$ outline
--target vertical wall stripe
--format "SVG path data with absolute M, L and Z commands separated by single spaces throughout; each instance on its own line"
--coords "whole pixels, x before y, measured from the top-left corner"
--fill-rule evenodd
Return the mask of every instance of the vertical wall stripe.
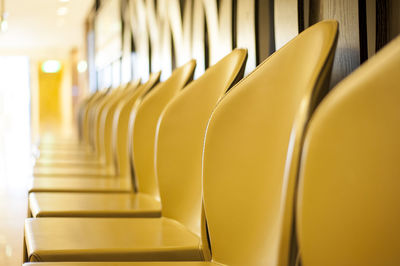
M 209 45 L 209 64 L 213 65 L 232 50 L 232 0 L 220 0 L 219 5 L 219 9 L 216 0 L 203 0 L 204 8 L 206 17 L 207 29 Z
M 358 0 L 358 4 L 359 32 L 359 37 L 360 45 L 359 43 L 360 49 L 360 64 L 367 60 L 368 56 L 367 37 L 367 19 L 366 0 Z
M 275 51 L 274 26 L 274 0 L 257 0 L 256 3 L 256 45 L 257 49 L 256 60 L 257 65 L 263 61 L 271 54 Z
M 314 23 L 328 19 L 336 19 L 339 23 L 339 35 L 336 53 L 335 56 L 330 87 L 332 87 L 349 74 L 360 65 L 360 49 L 358 7 L 358 0 L 310 0 L 310 22 Z
M 388 27 L 388 9 L 389 1 L 387 0 L 377 0 L 376 5 L 376 51 L 377 51 L 383 47 L 387 42 L 389 38 Z
M 237 0 L 237 21 L 240 23 L 237 23 L 237 47 L 242 48 L 248 48 L 248 57 L 245 70 L 245 75 L 252 71 L 256 66 L 256 44 L 255 11 L 255 0 Z
M 293 38 L 299 33 L 298 4 L 298 0 L 275 0 L 274 4 L 275 44 L 276 51 L 280 48 Z
M 375 54 L 376 46 L 376 0 L 366 0 L 366 9 L 367 37 L 368 57 L 369 58 Z
M 193 7 L 193 20 L 192 45 L 191 43 L 192 51 L 192 58 L 196 59 L 197 65 L 195 71 L 194 78 L 198 78 L 205 70 L 205 66 L 206 64 L 205 59 L 206 55 L 205 50 L 205 38 L 204 40 L 205 35 L 204 30 L 205 32 L 205 18 L 202 0 L 194 0 Z
M 136 50 L 136 54 L 134 62 L 134 79 L 140 78 L 144 81 L 148 80 L 149 74 L 150 63 L 149 56 L 150 58 L 149 49 L 149 37 L 146 24 L 146 13 L 145 6 L 142 0 L 136 1 L 130 1 L 128 7 L 129 5 L 131 27 L 133 38 L 135 45 Z

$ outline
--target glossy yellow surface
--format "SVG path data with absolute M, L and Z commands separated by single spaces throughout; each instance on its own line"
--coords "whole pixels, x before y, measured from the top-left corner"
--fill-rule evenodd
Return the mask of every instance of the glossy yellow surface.
M 142 85 L 143 86 L 138 86 L 139 80 L 129 88 L 119 95 L 111 99 L 107 103 L 103 111 L 99 116 L 98 129 L 99 127 L 97 134 L 99 150 L 101 159 L 108 167 L 108 168 L 112 169 L 114 174 L 117 174 L 116 167 L 113 158 L 112 151 L 112 147 L 113 121 L 118 104 L 122 100 L 130 97 L 137 92 L 135 90 L 141 90 L 141 87 L 146 86 L 152 86 L 156 83 L 158 79 L 158 75 L 154 75 L 150 78 L 150 82 Z
M 400 207 L 399 203 L 400 171 L 400 118 L 400 37 L 398 37 L 339 84 L 320 105 L 311 121 L 303 150 L 300 177 L 300 189 L 297 208 L 298 214 L 298 234 L 303 266 L 324 265 L 350 265 L 355 266 L 400 265 L 400 229 Z
M 91 139 L 94 152 L 97 152 L 101 156 L 100 152 L 101 140 L 100 136 L 101 126 L 101 118 L 102 114 L 106 108 L 113 100 L 118 101 L 122 97 L 126 97 L 130 93 L 136 89 L 136 85 L 131 91 L 130 85 L 126 86 L 121 86 L 115 89 L 100 102 L 97 105 L 93 110 L 92 127 L 94 128 L 90 132 Z M 134 82 L 138 85 L 139 85 L 139 82 Z
M 81 126 L 82 130 L 81 134 L 82 134 L 81 138 L 81 142 L 85 143 L 90 145 L 89 133 L 90 129 L 89 120 L 90 122 L 89 112 L 98 99 L 102 97 L 106 91 L 96 91 L 93 96 L 88 100 L 87 104 L 83 106 L 82 115 L 82 121 Z
M 172 178 L 170 184 L 164 184 L 165 189 L 170 189 L 170 193 L 175 193 L 175 186 L 187 186 L 191 185 L 185 178 L 190 178 L 200 187 L 195 189 L 199 194 L 186 194 L 188 203 L 193 204 L 193 210 L 186 210 L 185 218 L 193 214 L 190 224 L 179 216 L 169 217 L 164 214 L 171 214 L 174 208 L 181 208 L 182 204 L 176 200 L 163 200 L 163 217 L 154 219 L 128 218 L 96 218 L 43 218 L 26 220 L 25 233 L 29 260 L 52 261 L 108 261 L 173 260 L 203 260 L 203 256 L 200 232 L 201 210 L 197 213 L 197 204 L 201 206 L 201 162 L 203 138 L 207 122 L 213 108 L 226 91 L 242 73 L 247 53 L 245 49 L 237 49 L 209 69 L 203 76 L 189 84 L 173 101 L 168 104 L 161 116 L 157 134 L 158 140 L 158 159 L 165 157 L 173 157 L 178 158 L 175 153 L 182 152 L 181 156 L 188 156 L 194 158 L 194 169 L 200 172 L 190 172 L 194 177 L 182 176 L 181 169 L 188 169 L 183 160 L 180 165 L 176 160 L 174 167 L 177 173 L 171 173 L 173 177 L 180 176 L 182 180 L 178 183 L 174 183 Z M 178 134 L 174 136 L 173 132 L 185 133 L 186 138 L 193 141 L 195 145 L 187 141 L 181 143 L 196 148 L 191 152 L 187 150 L 164 150 L 166 146 L 160 147 L 164 141 L 177 141 Z M 194 190 L 190 186 L 186 193 L 190 193 Z M 157 173 L 164 172 L 164 168 L 159 168 Z
M 174 262 L 112 262 L 112 264 L 109 262 L 52 262 L 48 263 L 44 262 L 37 263 L 31 262 L 33 263 L 26 263 L 22 265 L 26 266 L 42 266 L 40 265 L 47 266 L 109 266 L 110 264 L 113 266 L 172 266 L 178 264 L 181 266 L 213 266 L 222 265 L 217 263 L 209 262 L 189 261 L 187 262 L 178 262 L 180 263 Z
M 137 183 L 140 184 L 139 193 L 131 194 L 92 194 L 66 193 L 31 193 L 29 199 L 32 215 L 34 217 L 51 217 L 55 216 L 59 217 L 63 216 L 78 217 L 91 217 L 95 216 L 100 217 L 114 216 L 137 217 L 155 217 L 160 216 L 161 210 L 161 205 L 158 198 L 158 190 L 154 171 L 148 171 L 149 168 L 153 169 L 153 165 L 155 134 L 157 122 L 161 112 L 170 99 L 190 81 L 196 64 L 193 60 L 174 71 L 169 79 L 164 82 L 159 84 L 146 95 L 143 102 L 137 101 L 131 115 L 130 121 L 134 124 L 136 130 L 134 134 L 136 142 L 136 151 L 134 155 L 135 161 L 135 175 Z M 145 173 L 142 169 L 147 170 Z
M 307 29 L 267 59 L 237 85 L 224 97 L 211 116 L 206 135 L 203 164 L 203 182 L 205 211 L 210 237 L 213 260 L 226 265 L 287 265 L 291 238 L 294 182 L 297 174 L 298 164 L 298 155 L 305 126 L 315 105 L 314 99 L 320 99 L 327 88 L 320 85 L 329 83 L 329 74 L 335 49 L 338 26 L 336 21 L 326 21 L 315 25 Z
M 83 151 L 87 153 L 91 153 L 92 149 L 89 145 L 82 143 L 70 143 L 72 144 L 61 145 L 63 144 L 45 145 L 37 145 L 37 148 L 40 150 L 42 155 L 44 154 L 44 156 L 42 157 L 46 157 L 46 152 L 47 153 L 49 153 L 56 151 L 62 153 L 71 152 L 69 153 L 74 153 L 78 151 Z M 50 156 L 47 156 L 48 158 L 43 158 L 41 159 L 39 157 L 36 163 L 36 167 L 41 160 L 48 160 L 50 159 L 51 153 Z
M 155 139 L 157 124 L 161 113 L 165 107 L 171 100 L 187 83 L 191 81 L 196 64 L 195 60 L 192 60 L 174 71 L 169 79 L 155 87 L 143 100 L 137 108 L 136 112 L 132 113 L 130 122 L 131 128 L 130 128 L 132 143 L 132 159 L 131 164 L 134 164 L 135 181 L 137 190 L 141 193 L 146 193 L 155 197 L 159 198 L 157 179 L 155 175 L 154 162 Z
M 90 139 L 89 135 L 90 127 L 90 122 L 89 111 L 95 106 L 96 102 L 104 96 L 107 91 L 97 91 L 94 95 L 88 102 L 84 108 L 83 113 L 83 119 L 82 126 L 83 124 L 82 131 L 82 141 L 85 143 L 90 144 Z
M 132 183 L 130 178 L 102 177 L 92 178 L 94 177 L 81 177 L 77 178 L 63 177 L 53 178 L 55 177 L 39 177 L 33 179 L 29 187 L 29 192 L 132 192 Z
M 102 165 L 102 163 L 98 158 L 90 157 L 84 160 L 76 158 L 62 159 L 43 159 L 36 161 L 35 168 L 36 166 L 45 167 L 49 167 L 47 166 L 54 167 L 64 167 L 69 166 L 73 167 L 77 166 L 94 167 L 98 167 Z
M 140 218 L 131 219 L 127 218 L 42 218 L 38 219 L 30 218 L 25 221 L 25 237 L 30 240 L 26 242 L 30 261 L 140 261 L 145 260 L 149 261 L 166 260 L 202 260 L 199 238 L 182 225 L 175 221 L 167 218 L 156 218 L 152 219 Z M 48 235 L 53 236 L 49 242 Z
M 60 175 L 59 176 L 55 175 L 56 178 L 49 173 L 48 176 L 39 176 L 34 179 L 41 179 L 39 180 L 34 180 L 30 189 L 31 192 L 50 191 L 86 192 L 88 191 L 92 192 L 97 191 L 101 192 L 106 191 L 128 191 L 132 191 L 130 174 L 125 176 L 113 176 L 103 177 L 95 175 L 84 175 L 80 172 L 76 172 L 76 174 L 73 178 Z M 114 157 L 108 150 L 112 151 L 112 141 L 114 129 L 113 126 L 115 117 L 119 116 L 119 112 L 117 115 L 117 107 L 121 104 L 118 101 L 110 103 L 109 110 L 104 113 L 102 128 L 106 129 L 104 131 L 106 135 L 101 135 L 104 140 L 105 138 L 105 153 L 110 155 L 110 159 L 114 164 Z M 137 98 L 139 94 L 150 89 L 158 82 L 160 76 L 160 72 L 151 74 L 148 81 L 144 84 L 130 93 L 126 99 Z M 96 168 L 84 168 L 88 171 L 96 171 Z M 76 171 L 72 167 L 70 171 Z M 112 187 L 107 188 L 108 184 Z M 56 181 L 49 179 L 58 179 Z M 96 179 L 91 181 L 90 178 Z
M 151 86 L 143 86 L 138 88 L 131 96 L 121 100 L 118 104 L 116 108 L 115 114 L 113 118 L 112 127 L 111 143 L 112 145 L 112 154 L 115 165 L 117 170 L 116 175 L 122 176 L 131 177 L 131 168 L 129 158 L 129 138 L 128 134 L 129 130 L 129 122 L 130 116 L 133 111 L 133 108 L 136 102 L 140 100 L 143 96 L 151 90 L 158 81 L 160 76 L 160 72 L 156 72 L 158 73 L 153 75 L 154 82 L 149 81 L 145 84 L 151 84 Z
M 115 175 L 112 169 L 108 169 L 103 167 L 87 167 L 83 165 L 79 166 L 73 166 L 71 167 L 47 167 L 35 168 L 33 174 L 36 177 L 72 177 L 90 176 L 94 177 L 105 176 L 113 176 Z
M 162 215 L 178 221 L 200 236 L 202 193 L 201 177 L 202 171 L 202 159 L 204 136 L 208 120 L 217 103 L 231 86 L 235 84 L 243 75 L 243 71 L 247 55 L 247 50 L 241 49 L 236 49 L 211 67 L 200 77 L 189 85 L 175 98 L 168 104 L 161 115 L 157 129 L 156 142 L 156 173 L 158 180 L 162 205 Z
M 92 147 L 88 148 L 69 151 L 67 150 L 57 150 L 45 151 L 41 151 L 39 160 L 47 159 L 45 160 L 54 159 L 73 159 L 76 157 L 84 157 L 91 158 L 89 157 L 97 158 L 96 154 L 92 152 Z
M 116 173 L 112 153 L 112 129 L 113 119 L 119 102 L 123 99 L 130 97 L 135 91 L 140 89 L 139 80 L 135 84 L 129 85 L 132 86 L 116 97 L 107 102 L 107 103 L 103 111 L 100 115 L 98 123 L 98 130 L 97 134 L 99 150 L 102 159 L 109 167 L 113 168 L 115 174 Z M 151 77 L 149 86 L 153 86 L 157 81 L 157 74 L 155 77 Z
M 102 117 L 104 113 L 111 112 L 109 109 L 113 102 L 117 101 L 123 97 L 126 97 L 135 90 L 140 82 L 140 80 L 135 80 L 128 84 L 124 85 L 112 90 L 108 93 L 105 93 L 103 97 L 97 99 L 96 102 L 92 103 L 88 112 L 86 121 L 89 125 L 89 132 L 88 132 L 90 143 L 82 142 L 75 144 L 76 145 L 58 143 L 51 145 L 48 149 L 43 149 L 43 145 L 39 146 L 41 151 L 41 158 L 37 161 L 38 166 L 43 159 L 43 157 L 54 160 L 58 157 L 72 157 L 78 155 L 86 153 L 92 153 L 97 157 L 101 157 L 103 156 L 101 148 L 103 141 L 100 135 L 104 128 L 102 128 Z
M 90 124 L 91 118 L 92 115 L 90 111 L 96 106 L 98 102 L 101 102 L 102 98 L 107 96 L 108 90 L 104 91 L 97 91 L 90 99 L 85 106 L 82 112 L 82 122 L 82 128 L 83 126 L 82 134 L 83 134 L 82 138 L 82 142 L 90 146 L 91 142 L 89 134 L 91 128 Z M 52 158 L 55 156 L 55 152 L 50 152 L 48 156 L 44 153 L 41 154 L 41 158 Z M 67 154 L 63 154 L 59 155 L 60 158 L 67 157 L 68 157 L 68 152 Z M 93 147 L 88 146 L 92 149 Z
M 80 160 L 73 158 L 61 160 L 56 158 L 49 158 L 45 159 L 41 158 L 36 162 L 35 167 L 52 166 L 91 165 L 94 161 L 99 165 L 106 163 L 105 153 L 104 148 L 106 139 L 102 139 L 101 134 L 104 129 L 103 121 L 103 116 L 110 112 L 112 116 L 112 110 L 109 109 L 112 107 L 113 102 L 117 101 L 121 98 L 127 96 L 131 92 L 136 89 L 139 84 L 139 80 L 136 80 L 125 86 L 115 89 L 101 100 L 97 105 L 92 107 L 95 111 L 94 122 L 95 126 L 93 130 L 93 141 L 94 145 L 92 146 L 86 143 L 68 144 L 54 144 L 47 148 L 57 154 L 61 151 L 65 150 L 71 152 L 75 150 L 87 150 L 92 151 L 97 156 L 96 160 Z M 43 152 L 43 145 L 40 145 L 41 154 Z
M 161 217 L 161 204 L 151 196 L 143 193 L 138 193 L 134 194 L 128 193 L 53 193 L 29 193 L 29 201 L 30 209 L 33 217 L 61 217 L 65 216 L 72 217 L 156 217 Z
M 96 106 L 92 107 L 94 110 L 94 128 L 92 131 L 94 146 L 93 144 L 95 159 L 88 158 L 80 152 L 73 152 L 69 151 L 71 159 L 67 160 L 55 160 L 55 158 L 39 159 L 35 166 L 35 175 L 51 175 L 55 173 L 58 175 L 71 175 L 76 174 L 76 172 L 85 174 L 85 169 L 79 170 L 70 174 L 68 169 L 71 165 L 79 169 L 77 166 L 85 167 L 90 166 L 99 168 L 103 167 L 105 172 L 109 174 L 115 174 L 115 168 L 113 164 L 111 153 L 111 144 L 112 118 L 114 115 L 117 104 L 120 100 L 130 96 L 137 88 L 139 80 L 133 82 L 126 87 L 116 89 L 111 93 L 103 98 Z M 54 149 L 56 154 L 60 154 L 58 149 Z M 64 162 L 64 167 L 59 167 L 63 164 Z M 56 166 L 56 168 L 50 167 L 48 166 Z M 83 156 L 85 158 L 79 158 Z

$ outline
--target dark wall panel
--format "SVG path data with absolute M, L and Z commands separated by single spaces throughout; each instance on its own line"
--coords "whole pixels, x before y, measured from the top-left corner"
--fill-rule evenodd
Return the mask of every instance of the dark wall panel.
M 257 0 L 256 3 L 256 51 L 257 53 L 256 58 L 257 64 L 261 63 L 264 60 L 271 54 L 275 51 L 274 26 L 274 5 L 273 0 Z
M 368 58 L 374 55 L 376 50 L 376 0 L 366 0 L 366 22 L 367 34 Z
M 398 0 L 389 0 L 389 16 L 388 20 L 389 28 L 389 41 L 393 39 L 400 34 L 400 1 Z
M 380 49 L 388 42 L 396 37 L 400 32 L 400 1 L 396 0 L 376 0 L 376 50 Z
M 360 41 L 358 0 L 310 0 L 310 25 L 322 20 L 333 19 L 339 21 L 339 35 L 336 54 L 334 61 L 331 84 L 331 88 L 360 65 Z

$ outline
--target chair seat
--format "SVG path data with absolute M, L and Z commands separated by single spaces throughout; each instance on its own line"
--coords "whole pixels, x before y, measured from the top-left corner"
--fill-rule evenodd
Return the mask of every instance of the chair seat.
M 40 192 L 36 193 L 30 193 L 29 198 L 29 205 L 33 217 L 161 217 L 161 206 L 160 202 L 150 195 L 142 193 L 59 193 Z
M 103 163 L 97 158 L 95 158 L 83 160 L 74 159 L 70 158 L 71 159 L 44 159 L 40 160 L 40 159 L 35 162 L 35 167 L 67 167 L 65 166 L 74 167 L 78 167 L 82 166 L 87 167 L 102 167 Z
M 79 141 L 78 137 L 74 135 L 75 136 L 70 136 L 66 137 L 62 136 L 54 136 L 50 137 L 46 136 L 41 137 L 41 138 L 39 142 L 40 146 L 42 144 L 51 144 L 66 143 L 64 144 L 71 143 L 79 143 Z
M 81 143 L 72 143 L 70 144 L 54 144 L 40 145 L 38 148 L 42 151 L 47 153 L 48 152 L 58 151 L 65 152 L 85 151 L 89 151 L 88 152 L 92 150 L 91 146 Z
M 37 177 L 32 179 L 30 187 L 29 192 L 132 192 L 132 187 L 131 180 L 127 178 L 113 177 L 100 177 L 96 178 L 90 177 L 83 177 L 75 178 L 61 177 L 57 178 L 49 177 Z
M 167 218 L 95 218 L 42 218 L 38 219 L 30 218 L 25 221 L 25 238 L 27 247 L 28 261 L 35 261 L 178 261 L 183 260 L 190 261 L 203 259 L 199 237 L 187 229 L 182 224 Z
M 56 167 L 34 167 L 33 174 L 34 176 L 59 177 L 78 177 L 85 176 L 90 177 L 109 176 L 113 176 L 114 172 L 110 169 L 103 166 L 98 167 L 100 168 L 81 165 L 82 166 L 75 166 L 73 167 L 69 166 L 61 167 L 62 166 Z
M 47 157 L 56 156 L 83 156 L 90 155 L 92 154 L 90 149 L 86 148 L 68 149 L 49 149 L 41 148 L 40 151 L 41 156 Z
M 55 153 L 40 152 L 40 157 L 37 159 L 42 160 L 58 160 L 60 159 L 65 160 L 63 159 L 71 160 L 69 159 L 76 160 L 88 160 L 97 159 L 97 155 L 93 153 L 82 152 L 76 153 L 66 153 L 68 152 L 60 153 Z
M 111 266 L 172 266 L 176 265 L 181 266 L 221 266 L 221 264 L 211 262 L 197 261 L 183 261 L 179 262 L 113 262 Z M 43 262 L 37 263 L 26 263 L 22 266 L 109 266 L 111 262 L 53 262 L 49 263 Z

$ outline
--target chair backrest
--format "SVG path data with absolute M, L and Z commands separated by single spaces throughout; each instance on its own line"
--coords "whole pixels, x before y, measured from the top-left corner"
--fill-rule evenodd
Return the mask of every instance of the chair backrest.
M 140 101 L 138 100 L 131 115 L 130 122 L 131 150 L 131 165 L 133 165 L 135 187 L 138 192 L 147 193 L 159 199 L 158 185 L 154 169 L 154 148 L 156 129 L 158 120 L 162 111 L 171 99 L 189 82 L 193 79 L 194 70 L 196 66 L 196 61 L 192 60 L 184 65 L 174 70 L 170 77 L 165 81 L 159 84 Z
M 84 142 L 83 138 L 84 124 L 84 118 L 86 111 L 86 109 L 88 105 L 92 100 L 97 95 L 98 91 L 97 91 L 93 93 L 84 98 L 79 104 L 78 108 L 77 117 L 77 125 L 79 141 L 82 143 Z
M 99 155 L 99 159 L 109 167 L 113 167 L 111 143 L 112 121 L 116 107 L 121 100 L 130 95 L 133 91 L 137 89 L 140 83 L 140 79 L 130 82 L 120 90 L 116 91 L 114 95 L 108 99 L 108 100 L 101 109 L 97 118 L 96 125 L 96 136 L 95 134 L 96 145 Z
M 205 139 L 203 163 L 203 176 L 204 206 L 213 260 L 226 265 L 288 265 L 292 230 L 294 187 L 296 181 L 299 158 L 304 129 L 311 113 L 318 101 L 328 89 L 329 80 L 336 44 L 338 25 L 336 21 L 325 21 L 317 24 L 305 30 L 286 45 L 268 58 L 229 92 L 218 105 L 210 118 Z
M 101 155 L 99 153 L 100 143 L 99 139 L 100 121 L 101 114 L 108 103 L 113 99 L 117 97 L 123 92 L 126 87 L 126 85 L 122 86 L 120 86 L 111 90 L 108 94 L 100 99 L 95 106 L 92 107 L 93 116 L 93 120 L 92 127 L 89 133 L 90 134 L 91 144 L 93 148 L 93 150 L 97 155 Z
M 101 95 L 92 103 L 91 107 L 88 111 L 88 121 L 87 119 L 88 125 L 88 129 L 87 134 L 88 139 L 87 140 L 91 147 L 94 149 L 94 138 L 95 124 L 95 120 L 98 113 L 96 111 L 98 106 L 102 103 L 104 99 L 108 99 L 109 96 L 113 90 L 109 87 L 108 89 L 101 93 Z
M 201 207 L 202 198 L 201 187 L 201 166 L 204 134 L 208 120 L 214 107 L 228 89 L 242 77 L 248 52 L 244 49 L 236 49 L 207 70 L 203 75 L 183 89 L 163 110 L 158 123 L 156 135 L 155 167 L 159 185 L 163 216 L 174 219 L 181 223 L 196 234 L 200 235 Z
M 89 144 L 89 132 L 90 128 L 89 121 L 89 114 L 92 107 L 98 99 L 104 96 L 105 91 L 96 91 L 93 96 L 93 98 L 92 96 L 84 107 L 84 109 L 82 112 L 82 142 L 88 144 Z
M 159 81 L 160 75 L 160 71 L 155 73 L 150 74 L 149 80 L 137 89 L 131 94 L 127 97 L 121 100 L 118 104 L 115 111 L 112 123 L 112 138 L 111 136 L 114 165 L 117 171 L 117 175 L 120 177 L 131 178 L 131 169 L 129 155 L 129 141 L 128 134 L 129 120 L 132 109 L 136 101 L 141 97 L 152 89 Z
M 136 80 L 137 81 L 132 81 L 127 89 L 117 97 L 113 98 L 105 107 L 101 114 L 100 119 L 99 133 L 100 147 L 100 154 L 104 156 L 104 162 L 108 168 L 110 172 L 117 174 L 117 170 L 115 165 L 113 153 L 113 143 L 112 139 L 113 125 L 114 116 L 117 108 L 119 104 L 123 99 L 128 98 L 138 90 L 145 84 L 140 85 L 140 79 Z
M 361 265 L 365 266 L 388 265 L 400 265 L 400 160 L 400 37 L 398 37 L 334 88 L 317 109 L 308 129 L 302 156 L 297 211 L 298 222 L 297 226 L 299 243 L 303 265 Z

